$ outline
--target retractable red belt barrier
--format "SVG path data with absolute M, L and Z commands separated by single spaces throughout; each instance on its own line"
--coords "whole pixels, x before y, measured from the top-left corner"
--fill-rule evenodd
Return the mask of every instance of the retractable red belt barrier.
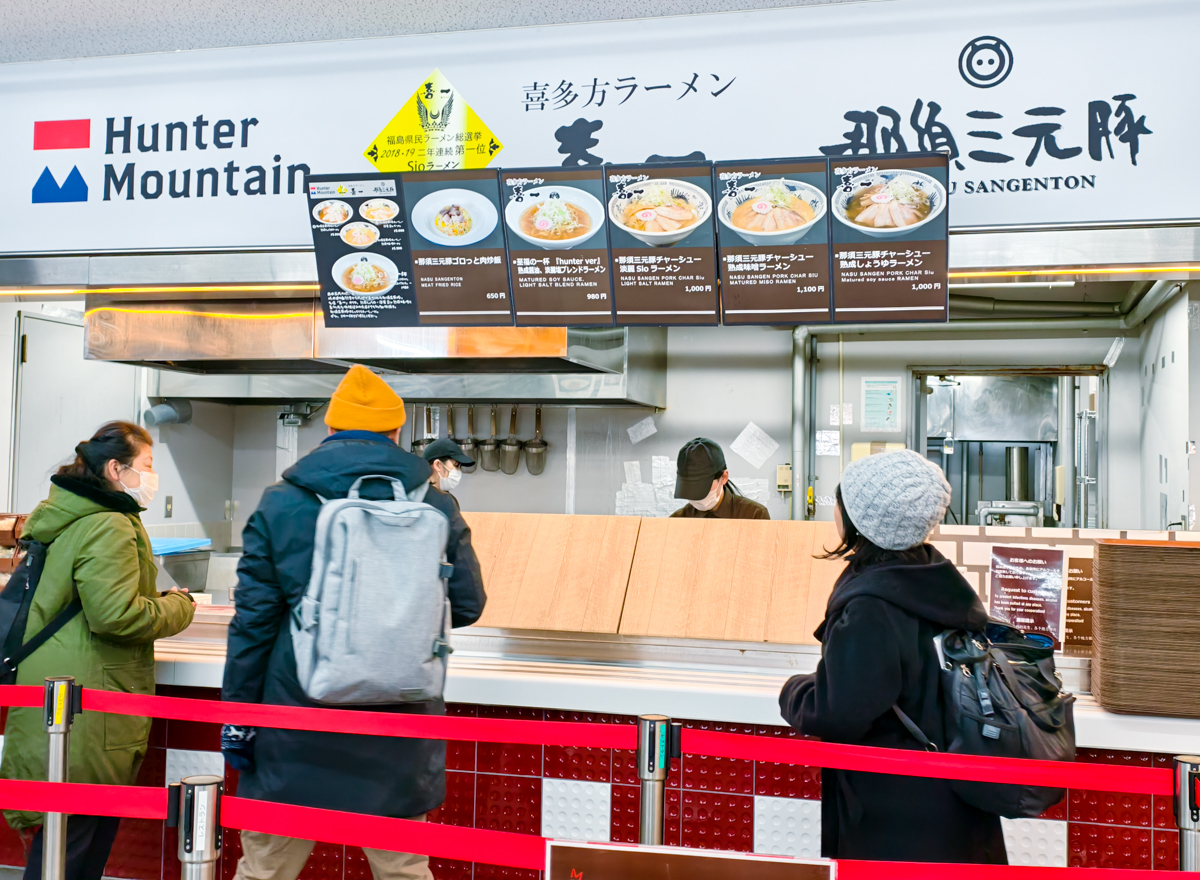
M 122 693 L 84 688 L 83 710 L 169 719 L 298 730 L 471 741 L 601 748 L 636 749 L 635 725 L 513 720 L 250 704 Z M 1169 769 L 941 754 L 910 750 L 841 745 L 797 738 L 789 739 L 688 729 L 682 730 L 682 750 L 688 754 L 932 778 L 961 779 L 1168 796 L 1174 793 L 1173 772 Z M 42 707 L 45 692 L 38 686 L 0 686 L 0 706 Z
M 274 803 L 226 796 L 221 801 L 220 815 L 222 827 L 353 846 L 421 854 L 428 856 L 538 870 L 545 870 L 545 838 L 536 835 L 467 828 Z M 167 790 L 162 788 L 0 780 L 0 808 L 163 820 L 167 814 Z M 1163 874 L 1147 870 L 1008 866 L 838 860 L 838 880 L 958 880 L 967 875 L 974 880 L 1150 880 Z
M 910 750 L 842 745 L 802 739 L 773 738 L 690 729 L 685 728 L 682 732 L 682 752 L 708 756 L 935 778 L 1014 783 L 1060 788 L 1070 788 L 1170 796 L 1174 795 L 1174 778 L 1171 769 L 944 754 Z

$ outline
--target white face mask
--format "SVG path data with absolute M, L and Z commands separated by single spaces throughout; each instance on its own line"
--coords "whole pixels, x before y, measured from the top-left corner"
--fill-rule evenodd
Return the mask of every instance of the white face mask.
M 723 487 L 719 480 L 715 480 L 712 491 L 703 499 L 699 500 L 693 500 L 689 502 L 695 508 L 702 511 L 707 511 L 716 507 L 719 503 L 723 495 Z
M 456 468 L 450 470 L 447 474 L 441 477 L 440 482 L 441 488 L 445 491 L 451 490 L 458 486 L 462 477 L 462 473 L 461 469 Z
M 143 507 L 149 507 L 159 486 L 159 475 L 152 471 L 139 471 L 131 467 L 126 468 L 140 475 L 141 481 L 139 487 L 129 487 L 123 481 L 119 480 L 126 493 L 132 497 Z

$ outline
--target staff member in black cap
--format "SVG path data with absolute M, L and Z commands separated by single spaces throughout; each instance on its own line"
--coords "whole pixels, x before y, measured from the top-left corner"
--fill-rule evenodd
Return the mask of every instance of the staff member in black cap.
M 769 519 L 769 513 L 764 506 L 741 495 L 730 481 L 723 452 L 718 444 L 708 438 L 697 438 L 684 445 L 679 454 L 677 464 L 677 479 L 674 497 L 687 500 L 688 504 L 672 514 L 673 517 L 697 518 Z
M 450 438 L 440 438 L 431 443 L 423 450 L 423 457 L 432 465 L 433 473 L 430 479 L 430 484 L 448 495 L 461 481 L 463 464 L 469 467 L 475 465 L 475 460 L 466 455 L 460 446 Z

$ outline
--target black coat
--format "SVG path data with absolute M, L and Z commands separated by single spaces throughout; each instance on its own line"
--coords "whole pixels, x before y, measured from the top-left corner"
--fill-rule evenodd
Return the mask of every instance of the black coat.
M 298 683 L 288 613 L 300 600 L 310 579 L 316 524 L 320 506 L 317 494 L 327 498 L 346 497 L 354 480 L 375 473 L 400 479 L 408 491 L 430 478 L 430 464 L 377 434 L 347 431 L 331 437 L 286 471 L 281 482 L 268 487 L 243 533 L 244 555 L 239 565 L 235 616 L 230 626 L 223 689 L 223 700 L 313 707 Z M 278 730 L 261 728 L 255 742 L 255 770 L 240 774 L 238 795 L 270 801 L 403 818 L 418 816 L 440 805 L 445 797 L 445 745 L 444 741 Z M 470 531 L 451 498 L 431 487 L 424 500 L 445 514 L 451 523 L 446 557 L 454 569 L 448 585 L 454 627 L 477 621 L 486 601 L 479 564 L 471 545 Z M 381 711 L 445 714 L 442 699 L 425 703 L 369 708 Z M 391 484 L 376 481 L 363 484 L 363 498 L 391 499 Z
M 815 673 L 790 678 L 780 696 L 781 715 L 800 732 L 837 743 L 907 749 L 922 748 L 890 708 L 895 702 L 939 747 L 944 749 L 943 702 L 934 636 L 948 628 L 982 629 L 987 617 L 978 596 L 954 566 L 927 544 L 905 554 L 901 560 L 843 574 L 830 597 L 825 619 L 815 634 L 822 643 L 822 658 Z M 822 770 L 822 854 L 827 857 L 875 860 L 1007 863 L 999 817 L 967 805 L 954 794 L 948 781 L 850 771 Z

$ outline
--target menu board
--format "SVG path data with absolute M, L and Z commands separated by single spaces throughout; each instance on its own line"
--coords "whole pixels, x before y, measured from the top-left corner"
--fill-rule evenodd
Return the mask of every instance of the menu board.
M 996 545 L 992 550 L 991 576 L 989 596 L 991 616 L 1024 631 L 1041 633 L 1052 637 L 1056 648 L 1061 647 L 1061 619 L 1062 611 L 1064 554 L 1061 550 L 1009 547 Z
M 717 324 L 719 319 L 713 214 L 712 168 L 708 163 L 666 163 L 645 165 L 604 165 L 617 325 L 650 325 Z
M 368 174 L 308 175 L 308 202 L 325 326 L 411 326 L 417 324 L 408 236 L 398 175 Z
M 714 166 L 722 315 L 724 324 L 792 324 L 830 321 L 828 178 L 826 158 L 809 159 L 720 162 Z
M 516 322 L 519 326 L 606 325 L 613 324 L 613 302 L 606 222 L 604 178 L 601 168 L 557 168 L 524 169 L 501 172 L 504 226 L 508 245 L 508 265 Z
M 547 841 L 546 880 L 677 880 L 682 877 L 691 880 L 832 880 L 835 876 L 834 863 L 829 860 L 800 858 L 750 853 L 699 850 L 676 847 L 591 843 L 551 839 Z
M 1065 648 L 1091 648 L 1093 637 L 1093 559 L 1076 557 L 1067 559 L 1067 585 L 1066 608 L 1063 641 Z
M 404 174 L 400 176 L 403 200 L 412 240 L 412 267 L 419 323 L 423 325 L 451 326 L 512 324 L 511 299 L 497 173 L 493 168 Z
M 901 155 L 860 155 L 830 160 L 829 188 L 833 257 L 833 296 L 834 320 L 841 322 L 943 322 L 948 320 L 947 210 L 948 156 L 942 153 L 912 153 Z

